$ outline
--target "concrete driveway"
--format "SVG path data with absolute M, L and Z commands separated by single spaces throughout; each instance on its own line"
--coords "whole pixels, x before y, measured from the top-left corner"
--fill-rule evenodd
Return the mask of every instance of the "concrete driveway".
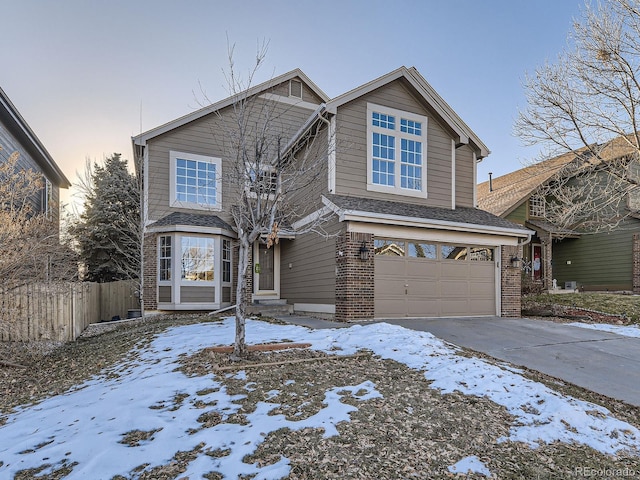
M 523 366 L 555 377 L 598 393 L 621 400 L 640 407 L 640 339 L 627 337 L 548 321 L 522 318 L 512 319 L 493 317 L 485 318 L 459 318 L 388 320 L 387 322 L 422 331 L 426 331 L 450 343 L 472 349 L 519 366 Z
M 415 330 L 430 332 L 435 336 L 450 343 L 484 353 L 517 366 L 523 366 L 552 376 L 601 394 L 624 401 L 635 406 L 640 406 L 640 339 L 621 336 L 547 321 L 522 318 L 514 319 L 494 317 L 479 317 L 475 318 L 441 318 L 419 319 L 380 320 Z M 315 328 L 343 327 L 350 325 L 292 316 L 283 320 Z

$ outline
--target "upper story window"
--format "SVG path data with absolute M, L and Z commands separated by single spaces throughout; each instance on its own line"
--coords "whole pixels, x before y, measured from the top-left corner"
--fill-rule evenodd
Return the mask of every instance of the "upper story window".
M 427 117 L 420 115 L 374 104 L 367 104 L 367 150 L 368 154 L 367 165 L 367 190 L 412 196 L 426 197 L 426 145 Z
M 530 197 L 529 202 L 529 217 L 538 217 L 543 218 L 545 215 L 545 198 L 541 195 L 535 194 Z
M 178 207 L 219 210 L 221 209 L 221 158 L 170 151 L 170 167 L 171 171 L 170 186 L 171 205 Z

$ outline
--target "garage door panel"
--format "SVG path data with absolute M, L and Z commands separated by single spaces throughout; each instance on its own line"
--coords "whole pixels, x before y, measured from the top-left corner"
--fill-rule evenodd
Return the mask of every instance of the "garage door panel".
M 440 299 L 430 298 L 432 299 L 408 300 L 407 303 L 407 316 L 414 317 L 432 317 L 439 316 L 440 306 Z
M 469 296 L 474 297 L 493 297 L 495 293 L 495 287 L 493 282 L 479 282 L 469 282 Z
M 381 272 L 386 276 L 404 276 L 406 267 L 405 263 L 402 258 L 396 257 L 376 257 L 375 262 L 375 268 L 377 272 Z
M 468 271 L 470 279 L 482 279 L 493 278 L 495 267 L 494 263 L 482 262 L 483 263 L 477 262 L 479 263 L 472 263 Z
M 442 279 L 440 283 L 441 283 L 441 294 L 443 298 L 466 298 L 468 295 L 469 285 L 469 281 L 457 280 L 446 280 Z
M 376 281 L 374 285 L 374 293 L 377 297 L 379 295 L 382 296 L 405 296 L 405 283 L 397 277 L 390 277 L 386 276 L 380 280 L 382 281 Z
M 469 263 L 460 261 L 459 262 L 453 261 L 443 261 L 442 264 L 441 274 L 443 278 L 447 278 L 451 277 L 456 278 L 460 278 L 469 279 Z
M 406 284 L 409 287 L 406 287 L 407 293 L 410 297 L 416 296 L 437 297 L 439 294 L 440 289 L 437 281 L 425 280 L 408 279 Z
M 441 304 L 441 316 L 464 316 L 469 315 L 469 309 L 468 300 L 464 299 L 453 300 L 449 299 L 442 299 Z
M 404 298 L 400 299 L 393 299 L 387 298 L 384 302 L 376 303 L 375 311 L 376 317 L 388 317 L 393 318 L 398 317 L 398 312 L 406 311 L 406 301 Z
M 406 261 L 406 274 L 408 277 L 429 278 L 436 280 L 440 277 L 441 273 L 440 264 L 434 261 L 415 260 L 413 261 Z
M 495 315 L 495 301 L 492 299 L 488 299 L 470 299 L 473 304 L 473 311 L 474 311 L 473 315 Z

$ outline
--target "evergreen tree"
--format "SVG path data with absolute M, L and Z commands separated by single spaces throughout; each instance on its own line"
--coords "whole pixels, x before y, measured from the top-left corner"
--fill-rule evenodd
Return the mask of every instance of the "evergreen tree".
M 121 159 L 121 154 L 115 153 L 104 160 L 103 165 L 94 162 L 92 169 L 89 163 L 86 178 L 81 187 L 85 194 L 84 209 L 77 223 L 72 228 L 72 234 L 76 241 L 85 267 L 84 279 L 88 281 L 105 282 L 127 279 L 140 278 L 140 243 L 141 239 L 140 220 L 140 198 L 137 177 L 128 171 L 126 159 Z

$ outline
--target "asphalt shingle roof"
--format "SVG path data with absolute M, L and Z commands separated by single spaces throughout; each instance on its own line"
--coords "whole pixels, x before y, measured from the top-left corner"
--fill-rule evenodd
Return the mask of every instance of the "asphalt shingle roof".
M 457 207 L 455 210 L 407 203 L 328 194 L 326 198 L 341 209 L 379 214 L 394 215 L 427 220 L 434 220 L 512 229 L 527 231 L 527 229 L 521 225 L 511 222 L 486 211 L 477 208 Z
M 154 222 L 153 226 L 166 226 L 179 225 L 188 226 L 209 227 L 225 229 L 233 231 L 233 227 L 215 215 L 207 214 L 196 214 L 180 212 L 174 212 Z
M 550 180 L 557 175 L 571 175 L 580 169 L 580 165 L 592 165 L 604 161 L 609 161 L 635 152 L 636 150 L 629 142 L 634 143 L 633 135 L 626 136 L 619 136 L 598 148 L 600 158 L 589 156 L 584 157 L 585 147 L 526 167 L 493 179 L 492 182 L 486 181 L 477 185 L 477 197 L 478 207 L 499 216 L 506 216 L 525 200 L 534 193 L 537 188 Z M 575 166 L 568 166 L 575 161 Z M 588 158 L 588 162 L 582 158 Z

